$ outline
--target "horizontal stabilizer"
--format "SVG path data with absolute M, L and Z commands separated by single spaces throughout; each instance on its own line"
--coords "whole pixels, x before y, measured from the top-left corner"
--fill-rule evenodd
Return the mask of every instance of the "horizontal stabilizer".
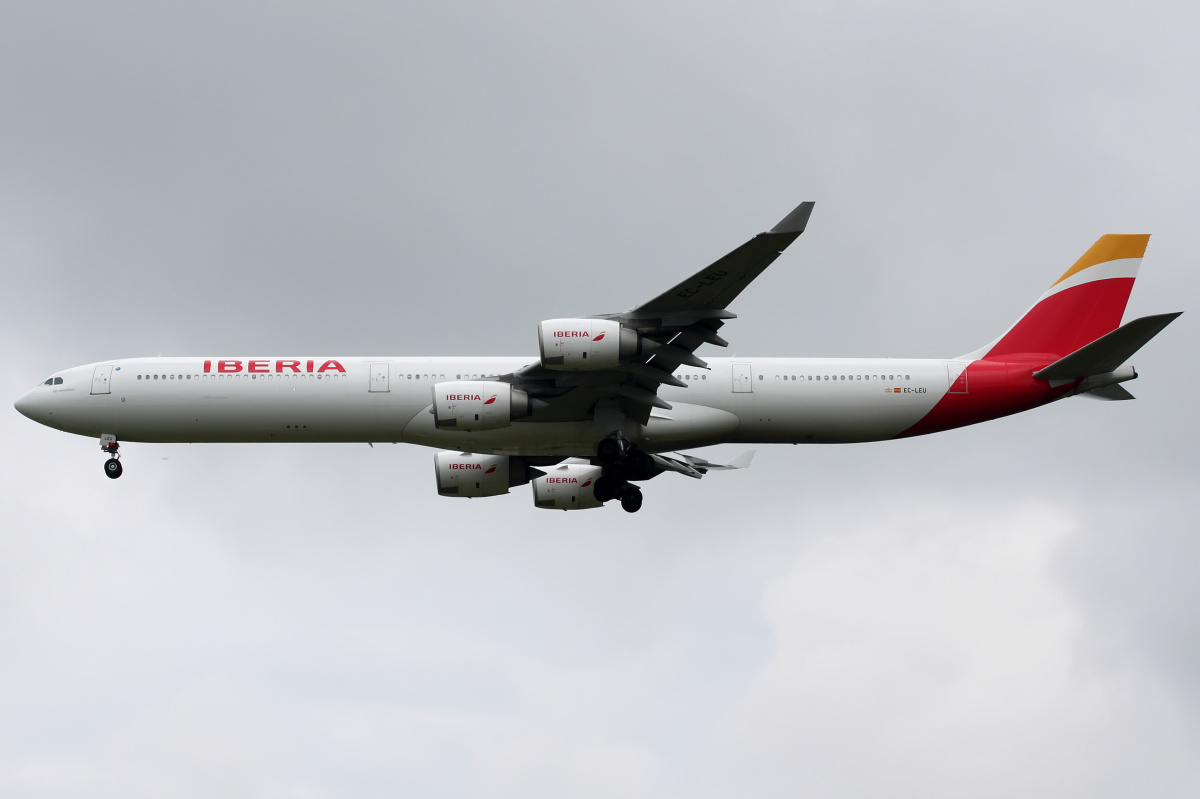
M 1144 317 L 1132 321 L 1099 338 L 1033 374 L 1034 379 L 1045 380 L 1073 379 L 1112 372 L 1182 313 L 1178 312 Z
M 1136 398 L 1122 386 L 1118 384 L 1112 384 L 1084 392 L 1081 396 L 1110 401 L 1131 400 Z

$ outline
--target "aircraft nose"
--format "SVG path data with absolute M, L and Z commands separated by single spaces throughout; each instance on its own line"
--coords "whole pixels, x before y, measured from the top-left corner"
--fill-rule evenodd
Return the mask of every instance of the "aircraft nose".
M 42 422 L 40 411 L 43 404 L 36 395 L 37 389 L 26 392 L 26 393 L 16 400 L 14 404 L 15 409 L 23 415 L 35 421 Z

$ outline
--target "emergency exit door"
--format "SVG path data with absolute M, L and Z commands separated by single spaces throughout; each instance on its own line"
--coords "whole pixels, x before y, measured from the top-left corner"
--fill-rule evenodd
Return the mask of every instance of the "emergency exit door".
M 369 392 L 389 392 L 389 364 L 385 363 L 371 363 L 371 370 L 370 385 Z
M 113 365 L 102 365 L 96 367 L 93 374 L 92 385 L 90 393 L 94 395 L 111 393 L 110 386 Z
M 751 393 L 753 388 L 751 363 L 732 363 L 732 378 L 733 382 L 732 389 L 733 393 Z
M 952 362 L 947 364 L 949 389 L 948 387 L 948 393 L 953 394 L 964 394 L 969 393 L 968 388 L 967 362 Z

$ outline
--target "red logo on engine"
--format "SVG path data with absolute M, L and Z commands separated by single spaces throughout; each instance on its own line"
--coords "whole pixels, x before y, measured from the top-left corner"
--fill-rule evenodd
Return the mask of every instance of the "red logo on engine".
M 492 395 L 488 400 L 484 401 L 483 405 L 489 405 L 493 403 L 497 400 L 498 395 Z
M 592 340 L 595 342 L 601 341 L 605 336 L 605 334 L 603 331 Z
M 494 465 L 485 471 L 485 474 L 490 474 L 494 473 L 497 467 L 498 466 Z

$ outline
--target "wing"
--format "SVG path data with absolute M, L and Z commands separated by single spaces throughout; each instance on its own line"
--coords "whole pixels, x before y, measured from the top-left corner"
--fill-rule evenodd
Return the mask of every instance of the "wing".
M 513 383 L 547 404 L 530 417 L 530 421 L 572 421 L 607 415 L 618 426 L 621 416 L 645 425 L 653 408 L 670 409 L 670 405 L 657 396 L 660 385 L 688 386 L 672 374 L 680 364 L 706 369 L 707 363 L 693 353 L 704 343 L 724 347 L 728 344 L 717 332 L 727 320 L 737 317 L 727 306 L 785 250 L 805 229 L 815 203 L 805 201 L 768 232 L 762 233 L 662 294 L 623 313 L 594 317 L 619 321 L 623 326 L 636 330 L 646 341 L 643 354 L 610 370 L 590 372 L 568 372 L 546 369 L 536 362 L 500 379 Z

